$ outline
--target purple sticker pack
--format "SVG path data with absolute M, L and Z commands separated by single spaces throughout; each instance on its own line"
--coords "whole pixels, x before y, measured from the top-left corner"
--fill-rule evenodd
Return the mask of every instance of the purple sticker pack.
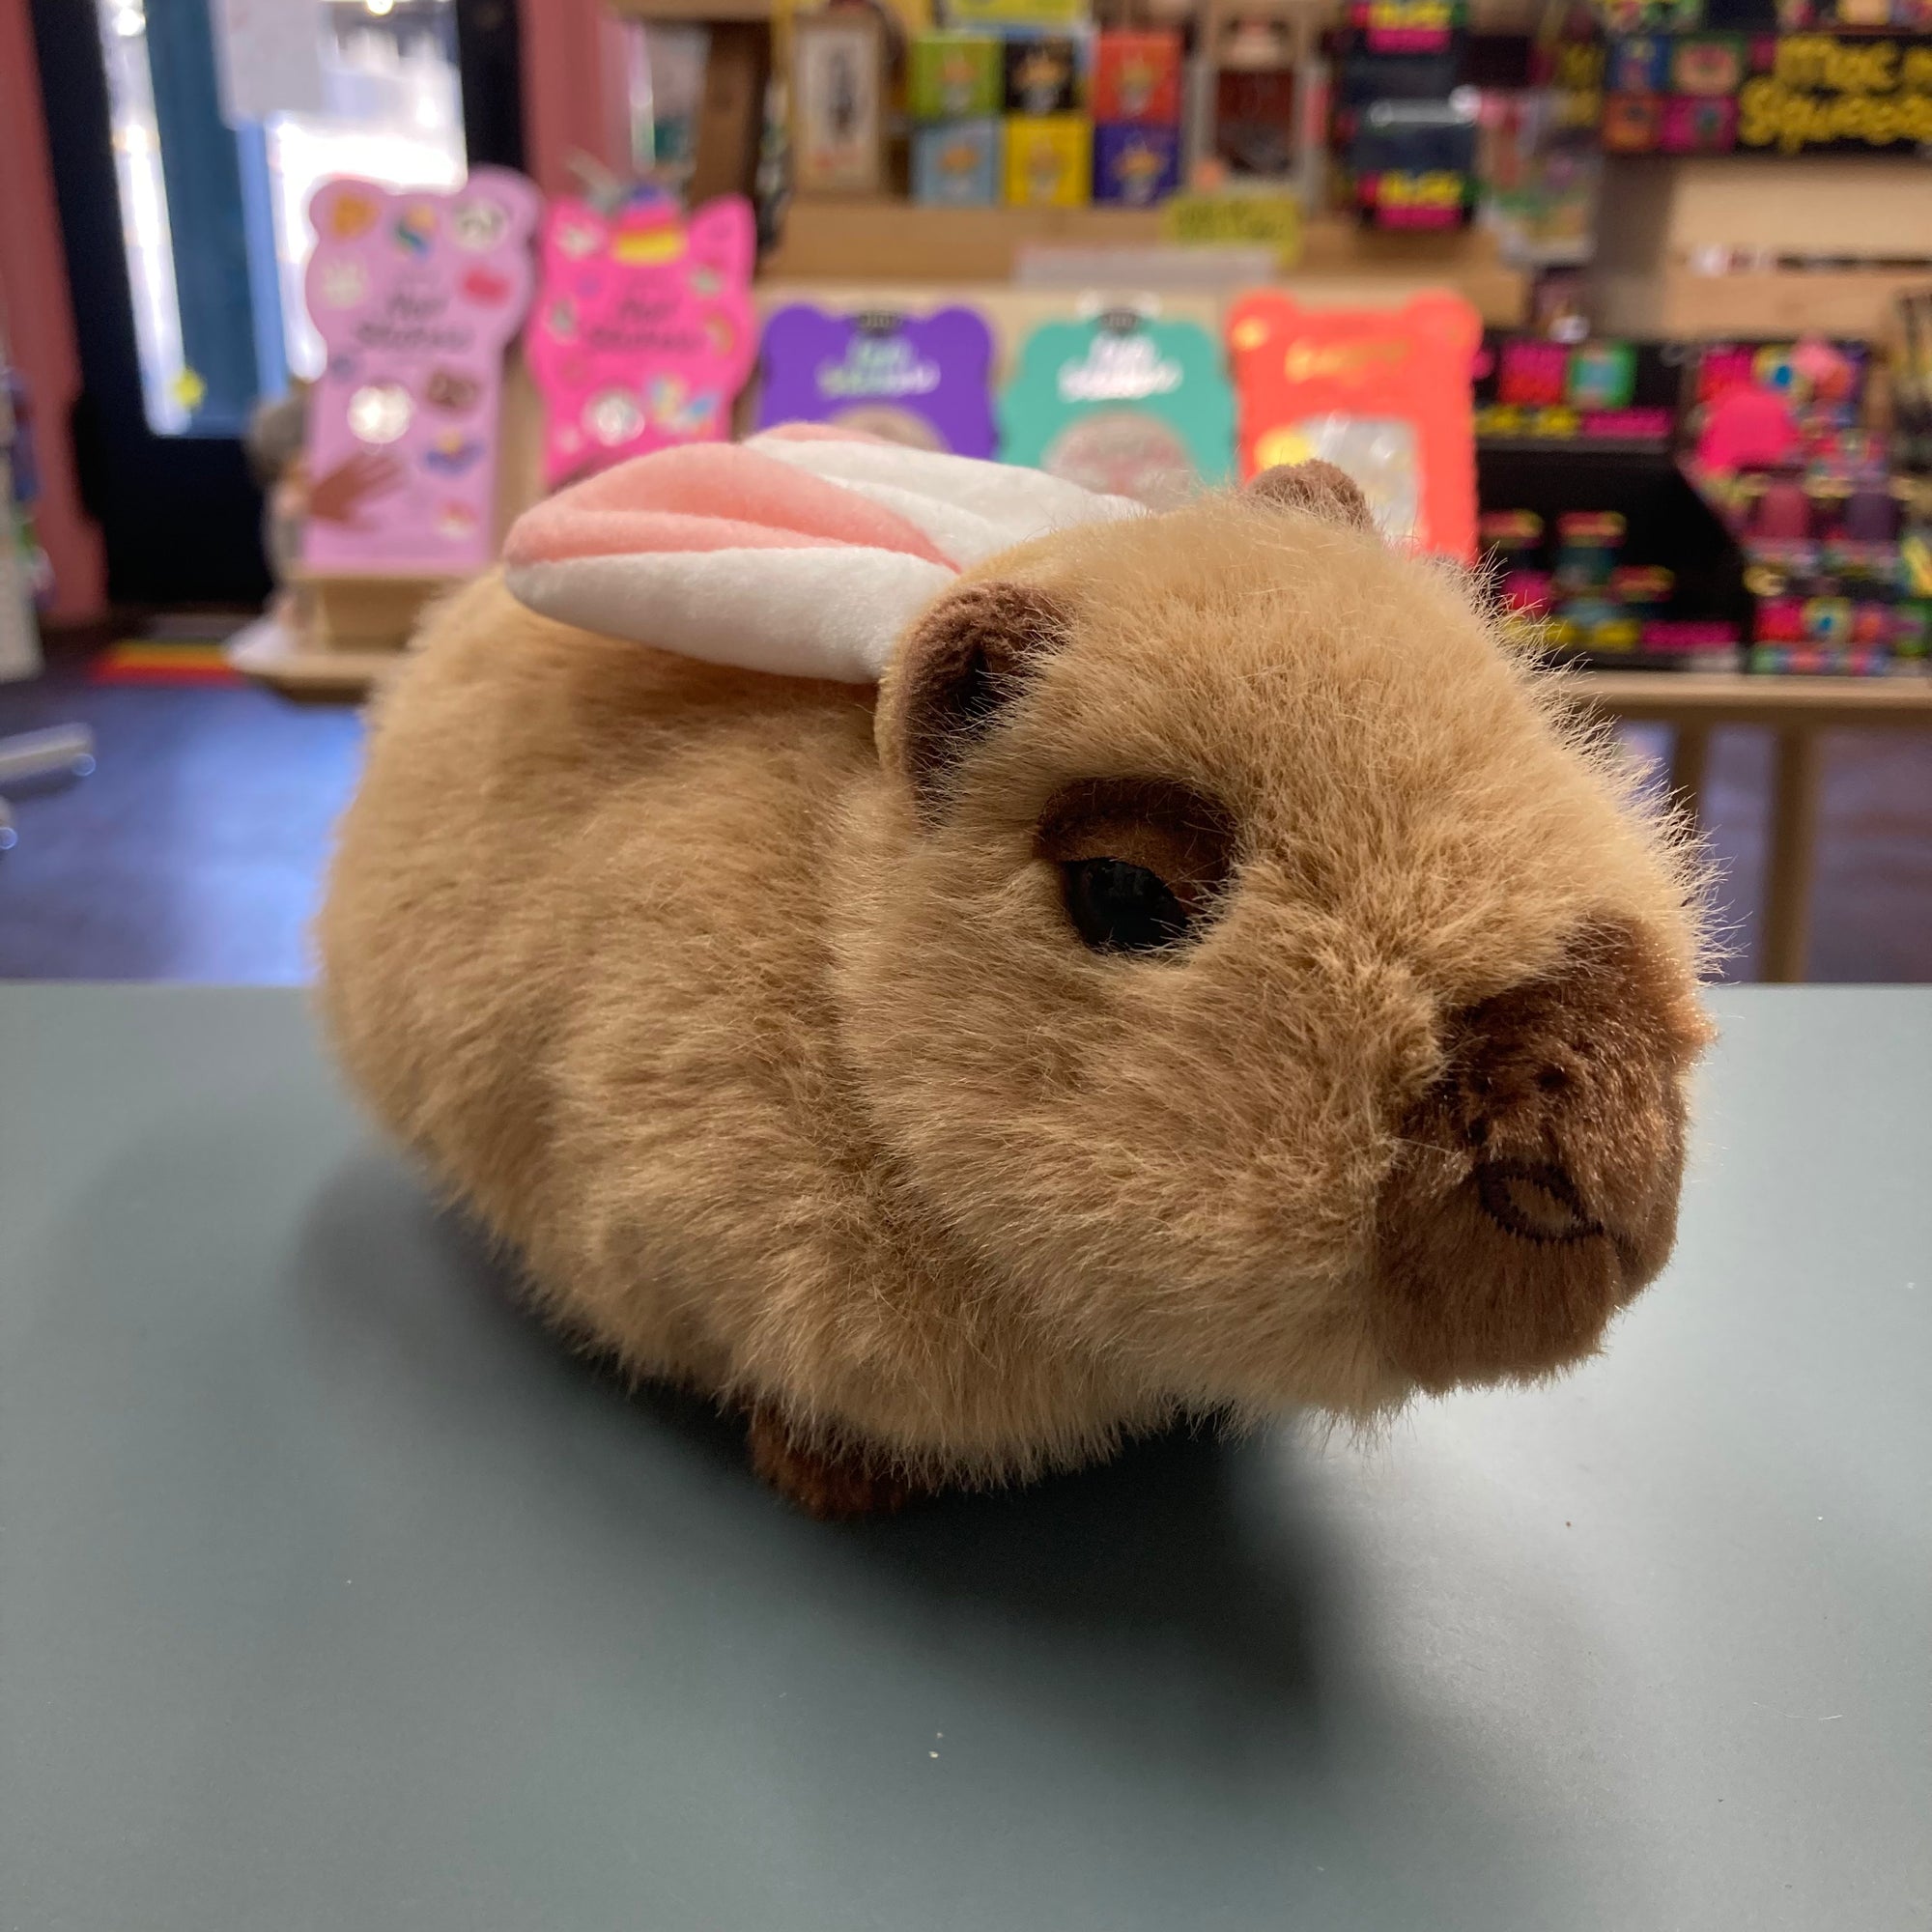
M 524 319 L 534 280 L 530 246 L 542 201 L 531 183 L 507 170 L 481 166 L 455 191 L 401 190 L 352 178 L 327 180 L 310 196 L 308 214 L 317 239 L 303 288 L 327 358 L 309 404 L 309 498 L 303 559 L 316 569 L 375 574 L 463 575 L 487 565 L 495 552 L 498 420 L 503 352 Z
M 774 311 L 765 326 L 762 347 L 764 376 L 756 416 L 760 430 L 790 421 L 833 423 L 917 447 L 985 459 L 995 455 L 996 439 L 989 384 L 994 346 L 985 321 L 974 310 L 954 305 L 919 318 L 888 313 L 833 314 L 805 303 Z

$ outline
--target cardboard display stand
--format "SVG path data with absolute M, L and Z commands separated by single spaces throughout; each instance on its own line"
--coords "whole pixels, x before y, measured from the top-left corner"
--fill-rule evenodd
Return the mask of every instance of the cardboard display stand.
M 754 219 L 750 204 L 735 194 L 707 203 L 687 217 L 668 197 L 643 193 L 608 214 L 572 196 L 553 200 L 544 223 L 542 284 L 528 333 L 526 355 L 546 404 L 544 473 L 552 486 L 636 455 L 685 441 L 721 440 L 729 434 L 733 405 L 753 364 L 755 342 L 749 290 L 755 250 Z
M 370 182 L 342 178 L 325 182 L 311 197 L 309 214 L 317 239 L 304 280 L 308 305 L 327 356 L 309 402 L 307 515 L 303 560 L 312 573 L 432 581 L 472 573 L 492 557 L 502 354 L 522 324 L 534 278 L 528 246 L 542 204 L 533 185 L 508 171 L 483 166 L 454 193 L 394 192 Z
M 763 380 L 754 421 L 760 430 L 787 420 L 836 423 L 924 448 L 981 458 L 994 455 L 995 441 L 989 387 L 993 348 L 986 323 L 971 308 L 952 304 L 923 318 L 881 307 L 838 314 L 805 303 L 782 306 L 767 318 L 762 338 Z
M 1037 467 L 1089 488 L 1124 495 L 1164 509 L 1230 479 L 1234 466 L 1235 408 L 1216 337 L 1189 321 L 1155 320 L 1136 307 L 1122 305 L 1084 320 L 1055 320 L 1036 327 L 1024 343 L 1015 379 L 1001 396 L 1002 454 L 1007 461 Z
M 1317 457 L 1335 462 L 1360 484 L 1383 531 L 1393 539 L 1473 562 L 1476 543 L 1476 502 L 1471 379 L 1483 329 L 1471 305 L 1449 294 L 1420 296 L 1394 311 L 1307 311 L 1284 294 L 1264 292 L 1237 298 L 1229 313 L 1228 339 L 1240 405 L 1241 474 Z

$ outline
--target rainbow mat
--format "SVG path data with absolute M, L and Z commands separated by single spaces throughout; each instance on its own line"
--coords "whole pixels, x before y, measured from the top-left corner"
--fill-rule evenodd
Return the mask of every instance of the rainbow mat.
M 140 639 L 119 641 L 103 649 L 90 666 L 89 682 L 96 685 L 203 686 L 240 686 L 246 681 L 228 665 L 223 644 L 204 640 L 181 642 Z

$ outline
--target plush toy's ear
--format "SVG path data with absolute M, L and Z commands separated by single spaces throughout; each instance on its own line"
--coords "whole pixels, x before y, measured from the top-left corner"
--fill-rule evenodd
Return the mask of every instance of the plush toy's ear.
M 1361 489 L 1341 468 L 1322 460 L 1314 459 L 1297 464 L 1278 466 L 1261 472 L 1245 486 L 1245 495 L 1268 504 L 1300 511 L 1327 521 L 1373 530 L 1373 515 Z
M 505 582 L 513 595 L 541 613 L 580 627 L 739 668 L 799 677 L 875 682 L 904 626 L 967 566 L 1049 529 L 1145 513 L 1140 504 L 1091 493 L 1039 471 L 914 449 L 840 430 L 787 425 L 740 445 L 692 445 L 668 449 L 613 468 L 536 506 L 516 523 L 504 547 Z
M 882 759 L 904 774 L 923 818 L 936 819 L 943 811 L 949 781 L 961 755 L 989 730 L 1002 709 L 1018 694 L 1040 656 L 1066 641 L 1069 619 L 1060 603 L 1042 588 L 1014 582 L 996 580 L 967 582 L 942 596 L 910 630 L 893 660 L 883 684 L 876 729 Z

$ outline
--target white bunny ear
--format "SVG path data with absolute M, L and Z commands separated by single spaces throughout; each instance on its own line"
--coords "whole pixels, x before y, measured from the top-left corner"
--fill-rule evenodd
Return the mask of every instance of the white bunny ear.
M 504 548 L 505 582 L 520 602 L 556 620 L 710 661 L 786 676 L 876 682 L 905 624 L 968 564 L 1056 526 L 1142 513 L 1138 504 L 1092 494 L 1036 471 L 914 450 L 878 440 L 800 425 L 768 432 L 745 445 L 691 444 L 656 452 L 611 469 L 534 507 L 514 525 Z

